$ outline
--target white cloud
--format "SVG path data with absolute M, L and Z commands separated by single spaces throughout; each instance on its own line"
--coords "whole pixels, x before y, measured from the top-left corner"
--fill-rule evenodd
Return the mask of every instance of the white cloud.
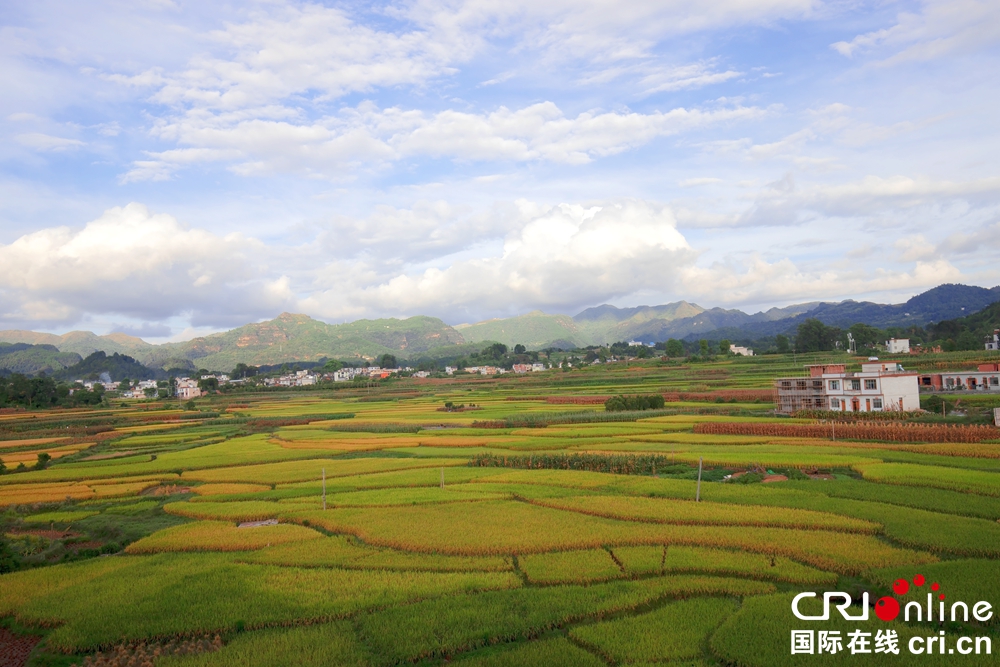
M 400 313 L 436 313 L 454 321 L 459 313 L 476 315 L 537 307 L 564 309 L 649 288 L 668 288 L 681 267 L 695 261 L 694 253 L 677 229 L 670 209 L 640 201 L 622 201 L 591 205 L 565 204 L 553 207 L 519 201 L 520 221 L 513 222 L 513 230 L 496 254 L 455 261 L 441 268 L 430 268 L 416 272 L 397 271 L 380 277 L 362 271 L 363 279 L 349 277 L 357 274 L 341 264 L 326 267 L 324 279 L 331 283 L 330 289 L 320 289 L 303 301 L 303 308 L 334 318 L 358 312 L 361 308 Z M 344 279 L 351 285 L 345 290 Z
M 894 64 L 907 61 L 921 61 L 932 60 L 956 53 L 968 53 L 1000 42 L 1000 4 L 992 0 L 926 0 L 918 12 L 905 11 L 898 14 L 896 25 L 856 36 L 852 40 L 836 42 L 830 47 L 847 57 L 876 52 L 888 55 L 882 64 Z
M 757 255 L 746 263 L 732 261 L 716 262 L 709 266 L 688 268 L 683 272 L 681 284 L 684 292 L 694 298 L 710 299 L 712 303 L 729 304 L 761 304 L 788 303 L 829 299 L 856 298 L 861 295 L 902 291 L 914 293 L 945 283 L 962 281 L 964 277 L 959 269 L 944 260 L 917 261 L 911 271 L 901 267 L 895 270 L 867 262 L 854 262 L 842 268 L 824 267 L 803 269 L 790 258 L 769 262 Z
M 431 115 L 418 111 L 395 108 L 379 109 L 370 103 L 343 110 L 341 114 L 307 124 L 257 119 L 234 119 L 192 114 L 156 127 L 157 136 L 193 147 L 150 154 L 150 160 L 136 161 L 122 181 L 161 180 L 183 166 L 200 162 L 228 161 L 237 173 L 252 174 L 282 172 L 330 176 L 360 163 L 389 161 L 425 156 L 475 161 L 544 161 L 568 164 L 582 164 L 640 146 L 660 137 L 669 136 L 723 122 L 758 118 L 768 112 L 760 108 L 737 106 L 706 110 L 680 108 L 654 113 L 586 112 L 569 118 L 551 101 L 513 110 L 502 107 L 490 113 L 478 114 L 448 110 Z
M 237 324 L 240 318 L 254 319 L 259 313 L 268 313 L 289 300 L 287 281 L 259 279 L 258 266 L 247 263 L 248 252 L 259 258 L 263 245 L 236 233 L 221 237 L 205 230 L 186 228 L 170 215 L 152 214 L 142 205 L 133 204 L 111 209 L 81 229 L 49 228 L 27 234 L 7 245 L 0 245 L 0 288 L 6 308 L 0 317 L 9 321 L 71 322 L 85 313 L 117 314 L 148 320 L 159 320 L 184 312 L 194 320 L 212 319 Z M 227 304 L 218 313 L 220 303 Z
M 79 140 L 60 137 L 38 132 L 20 134 L 15 136 L 15 140 L 20 144 L 29 148 L 42 151 L 51 151 L 55 152 L 82 147 L 85 143 Z

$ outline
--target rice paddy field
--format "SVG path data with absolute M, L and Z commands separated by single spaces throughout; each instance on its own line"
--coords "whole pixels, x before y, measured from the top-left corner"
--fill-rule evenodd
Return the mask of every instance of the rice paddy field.
M 844 591 L 859 605 L 892 593 L 895 582 L 922 574 L 956 599 L 1000 603 L 1000 430 L 979 424 L 969 440 L 852 439 L 842 434 L 876 435 L 888 429 L 843 428 L 838 439 L 823 437 L 825 420 L 775 415 L 768 390 L 774 377 L 802 374 L 812 358 L 778 356 L 685 364 L 648 360 L 516 376 L 394 380 L 377 387 L 212 395 L 198 400 L 194 411 L 156 401 L 85 410 L 0 412 L 0 502 L 4 547 L 0 585 L 0 637 L 25 637 L 35 642 L 28 665 L 234 665 L 465 665 L 690 665 L 907 664 L 907 655 L 790 655 L 789 631 L 797 628 L 789 602 L 800 591 Z M 1000 639 L 995 617 L 934 624 L 893 620 L 900 637 L 942 633 Z M 605 412 L 607 396 L 662 393 L 664 408 L 637 412 Z M 994 655 L 933 655 L 918 664 L 998 664 Z M 939 428 L 914 427 L 909 433 L 938 433 Z M 951 429 L 972 428 L 955 415 Z M 448 412 L 445 402 L 475 408 Z

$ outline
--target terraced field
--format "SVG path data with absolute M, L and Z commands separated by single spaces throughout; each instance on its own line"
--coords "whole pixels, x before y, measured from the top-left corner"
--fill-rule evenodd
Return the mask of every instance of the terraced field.
M 180 667 L 199 665 L 556 665 L 799 665 L 789 653 L 790 600 L 797 592 L 835 590 L 881 598 L 900 580 L 923 574 L 956 599 L 1000 603 L 1000 435 L 954 444 L 823 438 L 821 432 L 791 438 L 785 425 L 818 425 L 813 419 L 778 417 L 764 397 L 773 377 L 801 372 L 802 356 L 742 359 L 687 365 L 648 361 L 517 376 L 391 382 L 374 389 L 337 388 L 300 392 L 217 395 L 199 400 L 194 411 L 154 402 L 80 410 L 0 413 L 0 457 L 9 472 L 0 476 L 5 574 L 0 575 L 0 636 L 28 636 L 34 665 L 134 664 Z M 655 392 L 665 395 L 666 407 L 647 413 L 605 413 L 603 396 Z M 1000 639 L 996 619 L 945 624 L 944 632 Z M 903 638 L 928 631 L 918 623 L 893 623 Z M 972 655 L 953 664 L 996 664 L 994 657 Z M 442 411 L 445 401 L 477 406 L 469 412 Z M 841 664 L 828 656 L 815 656 L 818 664 Z

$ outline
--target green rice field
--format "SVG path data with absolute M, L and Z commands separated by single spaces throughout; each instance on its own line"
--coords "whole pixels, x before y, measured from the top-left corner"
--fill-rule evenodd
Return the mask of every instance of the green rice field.
M 398 665 L 711 665 L 743 667 L 854 663 L 849 656 L 790 656 L 789 631 L 799 628 L 789 602 L 800 591 L 844 591 L 857 603 L 891 594 L 894 582 L 922 574 L 952 600 L 1000 602 L 1000 440 L 954 445 L 697 433 L 694 427 L 706 423 L 810 424 L 813 418 L 776 416 L 773 403 L 728 401 L 724 390 L 769 389 L 773 377 L 803 374 L 802 364 L 822 358 L 747 357 L 688 365 L 650 360 L 524 375 L 391 381 L 374 388 L 223 394 L 198 399 L 194 411 L 155 401 L 100 409 L 0 413 L 0 451 L 11 461 L 34 461 L 39 453 L 55 453 L 44 470 L 26 466 L 0 475 L 3 540 L 0 616 L 3 631 L 38 637 L 28 665 L 150 664 L 157 667 L 319 665 L 370 667 Z M 970 619 L 933 626 L 898 619 L 887 625 L 871 616 L 864 629 L 894 628 L 903 639 L 923 634 L 988 637 L 1000 652 L 1000 622 Z M 671 401 L 650 412 L 607 412 L 593 396 L 690 392 L 706 400 Z M 994 655 L 931 656 L 918 664 L 997 664 Z M 858 664 L 909 664 L 904 656 L 858 656 Z M 444 411 L 445 402 L 475 405 L 475 410 Z M 854 630 L 841 619 L 831 629 Z

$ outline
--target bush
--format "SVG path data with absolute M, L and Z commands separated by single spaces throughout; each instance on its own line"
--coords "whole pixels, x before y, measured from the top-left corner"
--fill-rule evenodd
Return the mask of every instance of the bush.
M 621 395 L 609 398 L 604 402 L 605 410 L 610 412 L 631 411 L 642 411 L 652 409 L 662 409 L 664 406 L 664 396 L 657 394 L 648 394 L 646 395 L 630 395 L 632 396 Z

